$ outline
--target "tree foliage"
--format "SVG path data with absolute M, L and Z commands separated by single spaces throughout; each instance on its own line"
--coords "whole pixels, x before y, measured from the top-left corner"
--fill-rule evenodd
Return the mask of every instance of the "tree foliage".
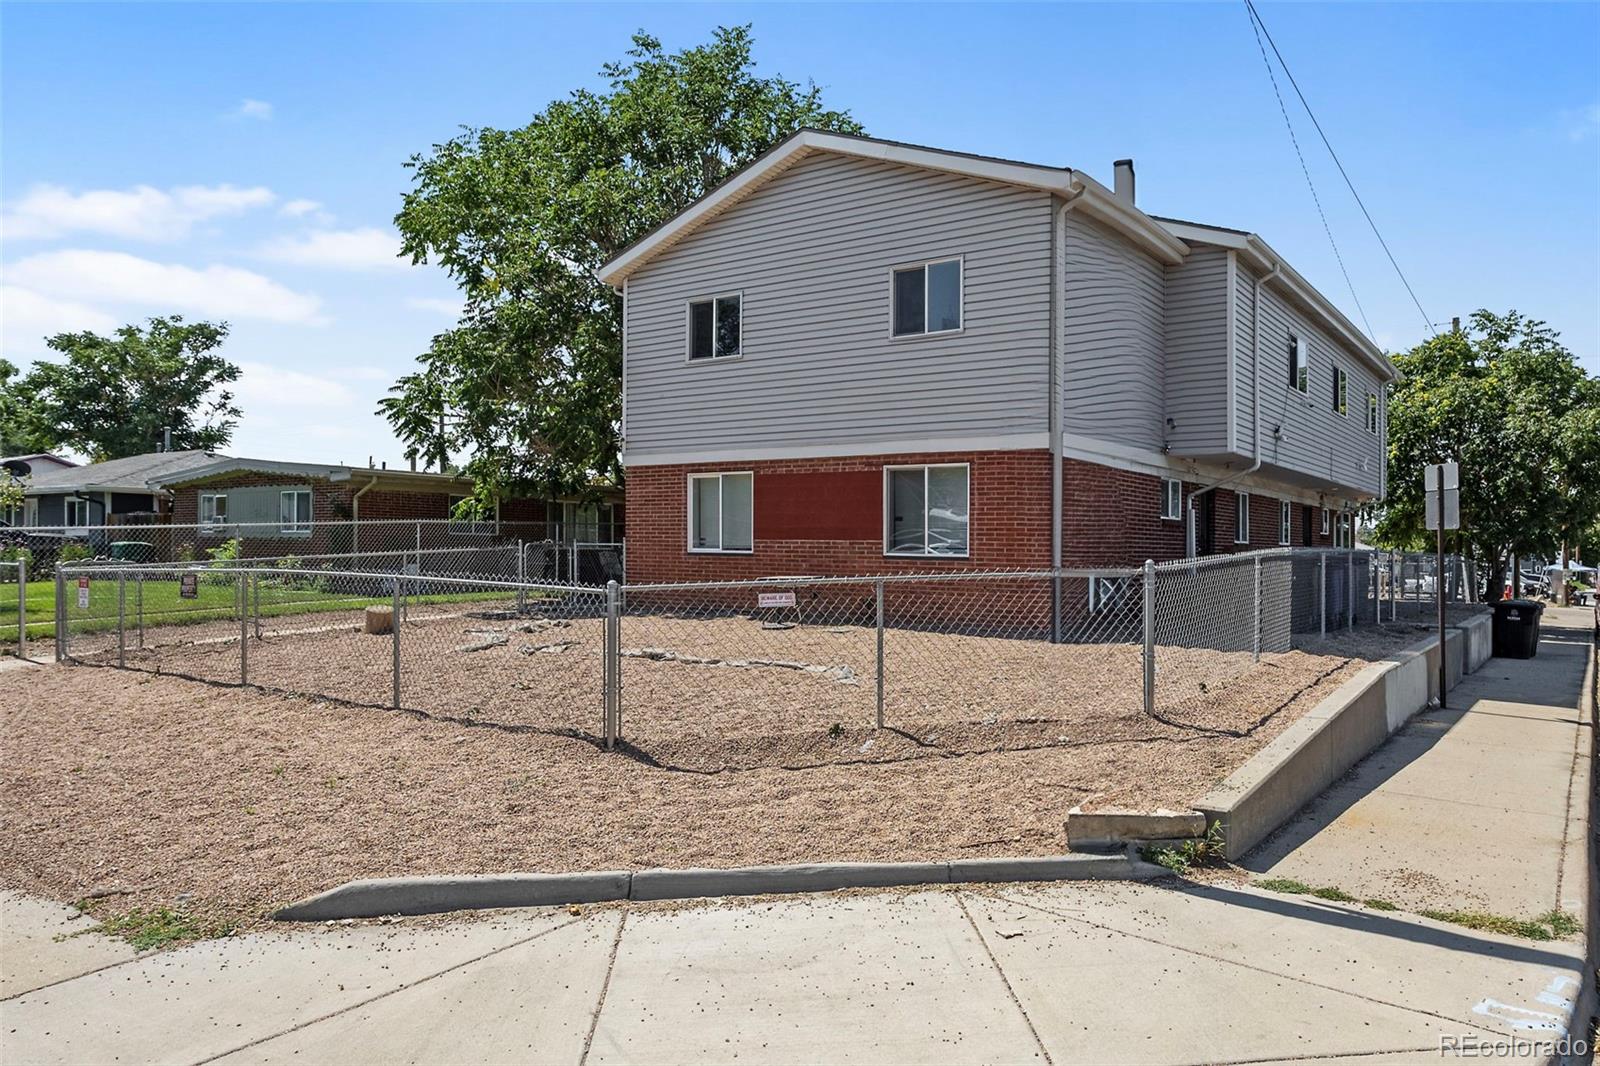
M 414 182 L 395 220 L 413 262 L 438 262 L 462 290 L 464 309 L 456 327 L 434 338 L 417 371 L 399 380 L 380 407 L 412 456 L 431 461 L 462 453 L 483 497 L 512 492 L 588 490 L 596 480 L 620 481 L 621 298 L 593 275 L 599 266 L 789 134 L 805 126 L 857 133 L 861 127 L 845 112 L 825 108 L 817 86 L 754 76 L 750 27 L 718 28 L 710 42 L 669 55 L 657 39 L 638 32 L 626 60 L 603 67 L 609 91 L 579 90 L 549 106 L 518 130 L 472 129 L 409 160 Z
M 66 447 L 98 462 L 158 450 L 169 428 L 174 449 L 215 450 L 228 442 L 241 412 L 225 386 L 237 380 L 241 371 L 216 351 L 228 334 L 227 324 L 204 322 L 187 323 L 179 316 L 151 318 L 144 327 L 125 325 L 109 338 L 90 332 L 56 334 L 45 343 L 66 358 L 62 362 L 39 362 L 18 383 L 14 392 L 25 406 L 34 450 Z
M 16 366 L 7 360 L 0 358 L 0 456 L 26 454 L 47 451 L 54 446 L 52 435 L 42 417 L 37 399 L 27 387 Z
M 1380 542 L 1413 548 L 1432 547 L 1424 526 L 1424 467 L 1452 459 L 1461 463 L 1461 534 L 1467 546 L 1496 572 L 1511 553 L 1554 555 L 1563 543 L 1575 544 L 1600 518 L 1600 380 L 1588 375 L 1547 324 L 1512 311 L 1502 316 L 1479 309 L 1466 329 L 1437 336 L 1394 358 L 1404 377 L 1391 388 L 1389 399 L 1389 490 L 1377 533 Z

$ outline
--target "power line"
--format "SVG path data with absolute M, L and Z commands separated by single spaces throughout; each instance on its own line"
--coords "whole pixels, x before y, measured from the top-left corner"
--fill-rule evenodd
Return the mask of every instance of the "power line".
M 1356 190 L 1351 179 L 1321 126 L 1277 46 L 1255 8 L 1252 0 L 1245 0 L 1253 24 L 1260 28 L 1257 37 L 1259 47 L 1261 34 L 1265 36 L 1298 97 L 1351 193 L 1417 309 L 1430 333 L 1434 332 L 1432 321 L 1424 309 L 1368 210 Z
M 1257 42 L 1293 146 L 1315 205 L 1339 267 L 1370 339 L 1373 335 L 1373 331 L 1362 306 L 1333 234 L 1300 147 L 1279 88 L 1272 65 L 1262 41 L 1263 26 L 1259 28 L 1258 17 L 1250 0 L 1246 0 Z

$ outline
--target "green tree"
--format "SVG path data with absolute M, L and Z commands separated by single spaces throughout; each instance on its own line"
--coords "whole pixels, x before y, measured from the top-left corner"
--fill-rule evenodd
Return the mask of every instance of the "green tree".
M 669 55 L 656 38 L 638 32 L 626 61 L 603 67 L 609 91 L 579 90 L 553 103 L 518 130 L 472 129 L 409 160 L 414 182 L 395 220 L 412 261 L 440 263 L 462 291 L 464 306 L 458 326 L 435 337 L 418 370 L 399 381 L 379 406 L 412 456 L 436 462 L 461 453 L 484 501 L 509 492 L 585 491 L 596 479 L 619 482 L 621 341 L 620 296 L 593 276 L 599 266 L 796 129 L 810 127 L 855 133 L 861 128 L 846 112 L 826 109 L 817 86 L 754 76 L 750 27 L 719 28 L 709 43 Z
M 241 412 L 225 386 L 237 380 L 241 370 L 216 352 L 229 331 L 225 323 L 185 322 L 180 316 L 150 318 L 145 326 L 124 325 L 110 338 L 90 332 L 56 334 L 45 343 L 66 358 L 63 362 L 40 362 L 21 380 L 20 389 L 31 400 L 37 420 L 47 434 L 50 447 L 66 447 L 98 461 L 149 452 L 161 447 L 166 429 L 171 431 L 173 448 L 211 450 L 227 444 Z
M 1495 575 L 1512 554 L 1554 555 L 1564 542 L 1575 544 L 1600 509 L 1600 382 L 1588 375 L 1547 324 L 1512 311 L 1501 316 L 1479 309 L 1466 329 L 1437 336 L 1394 358 L 1404 377 L 1391 388 L 1389 399 L 1389 491 L 1376 532 L 1380 542 L 1411 549 L 1433 546 L 1424 526 L 1423 470 L 1428 464 L 1455 459 L 1461 463 L 1461 544 Z
M 27 387 L 16 366 L 7 360 L 0 358 L 0 456 L 24 454 L 46 451 L 55 446 L 48 424 L 41 413 L 37 399 Z

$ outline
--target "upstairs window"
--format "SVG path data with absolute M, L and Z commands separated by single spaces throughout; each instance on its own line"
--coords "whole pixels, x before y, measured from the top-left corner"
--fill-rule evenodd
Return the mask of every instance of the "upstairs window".
M 1332 410 L 1340 416 L 1345 416 L 1347 412 L 1347 396 L 1348 382 L 1347 373 L 1342 368 L 1334 367 L 1332 381 Z
M 691 475 L 689 481 L 689 550 L 696 552 L 732 552 L 747 553 L 753 551 L 753 474 L 748 472 Z
M 280 493 L 280 531 L 287 533 L 308 533 L 311 529 L 311 513 L 312 495 L 309 490 L 285 490 Z
M 1279 545 L 1290 545 L 1292 536 L 1292 510 L 1290 501 L 1280 501 L 1280 520 Z
M 1248 493 L 1235 492 L 1236 507 L 1235 542 L 1241 544 L 1248 544 L 1250 539 L 1250 518 L 1249 509 L 1250 497 Z
M 1369 392 L 1367 396 L 1367 431 L 1376 435 L 1379 431 L 1379 405 L 1377 393 Z
M 742 293 L 733 293 L 689 302 L 688 307 L 688 358 L 692 361 L 707 360 L 717 358 L 736 358 L 742 354 Z
M 965 464 L 886 468 L 886 554 L 965 557 L 969 549 L 969 467 Z
M 1288 384 L 1290 388 L 1305 394 L 1309 392 L 1309 359 L 1307 346 L 1304 340 L 1292 334 L 1288 337 Z
M 892 335 L 898 337 L 960 331 L 962 327 L 962 260 L 957 258 L 897 268 L 893 272 L 892 301 Z
M 1163 479 L 1163 496 L 1161 518 L 1165 520 L 1181 520 L 1182 482 L 1176 479 Z

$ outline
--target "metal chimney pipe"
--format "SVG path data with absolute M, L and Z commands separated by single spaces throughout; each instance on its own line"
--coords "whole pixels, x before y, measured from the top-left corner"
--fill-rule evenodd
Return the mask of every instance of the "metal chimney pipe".
M 1114 193 L 1118 198 L 1126 200 L 1131 206 L 1136 203 L 1134 161 L 1130 159 L 1122 159 L 1114 162 Z

